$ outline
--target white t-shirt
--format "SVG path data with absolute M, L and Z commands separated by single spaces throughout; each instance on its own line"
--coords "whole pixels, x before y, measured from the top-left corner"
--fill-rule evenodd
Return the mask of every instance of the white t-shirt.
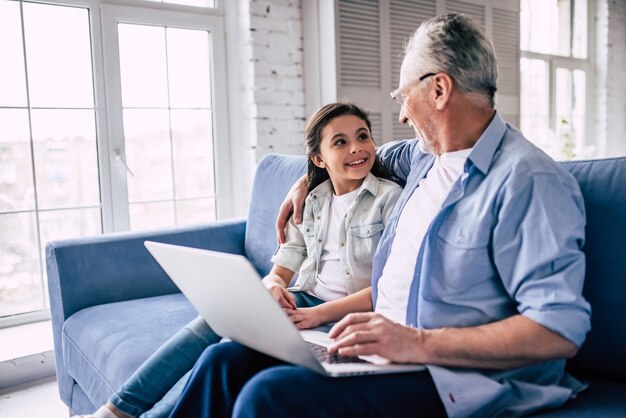
M 323 300 L 329 301 L 338 299 L 348 295 L 345 283 L 344 273 L 340 263 L 339 244 L 340 228 L 347 212 L 357 197 L 360 189 L 357 189 L 353 191 L 339 196 L 333 195 L 329 208 L 329 219 L 325 241 L 323 245 L 320 260 L 320 266 L 316 282 L 314 286 L 311 290 L 311 294 Z
M 399 218 L 394 239 L 389 256 L 378 284 L 378 294 L 375 311 L 398 323 L 405 324 L 409 290 L 413 277 L 419 251 L 424 237 L 432 221 L 439 211 L 453 184 L 462 173 L 465 162 L 473 148 L 442 154 L 436 157 L 434 164 L 419 184 L 405 205 Z

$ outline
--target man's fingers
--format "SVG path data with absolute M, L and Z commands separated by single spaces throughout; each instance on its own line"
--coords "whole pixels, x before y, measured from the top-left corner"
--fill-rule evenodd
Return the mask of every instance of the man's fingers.
M 285 232 L 287 224 L 288 219 L 292 212 L 293 206 L 291 200 L 287 200 L 281 205 L 279 211 L 276 221 L 276 231 L 279 244 L 283 244 L 286 239 L 286 234 Z
M 350 325 L 364 322 L 369 321 L 372 317 L 374 315 L 370 312 L 365 312 L 361 313 L 352 313 L 347 315 L 337 323 L 333 326 L 329 332 L 329 337 L 332 339 L 338 338 L 344 331 Z
M 341 353 L 343 348 L 352 347 L 361 345 L 366 344 L 370 344 L 378 342 L 375 334 L 371 330 L 365 329 L 353 329 L 351 332 L 336 340 L 328 347 L 329 352 L 337 352 Z
M 337 353 L 342 356 L 354 356 L 373 355 L 377 355 L 380 349 L 379 346 L 381 345 L 377 342 L 370 342 L 372 343 L 356 344 L 352 346 L 343 347 L 338 349 Z

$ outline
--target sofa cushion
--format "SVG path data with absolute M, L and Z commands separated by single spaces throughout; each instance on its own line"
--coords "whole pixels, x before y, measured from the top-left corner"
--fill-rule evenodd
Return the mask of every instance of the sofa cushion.
M 255 175 L 249 213 L 247 222 L 245 242 L 246 256 L 262 276 L 266 275 L 272 267 L 271 258 L 277 247 L 277 242 L 275 230 L 275 221 L 281 204 L 292 185 L 305 173 L 306 165 L 306 156 L 290 156 L 271 154 L 264 157 L 259 163 L 257 170 L 262 175 Z
M 163 343 L 198 314 L 182 294 L 167 295 L 95 306 L 80 311 L 68 318 L 63 327 L 63 359 L 68 372 L 86 393 L 97 394 L 103 397 L 91 400 L 97 405 L 104 404 L 111 393 L 115 390 Z
M 621 319 L 626 317 L 626 214 L 626 158 L 609 159 L 589 161 L 578 161 L 562 163 L 577 179 L 584 197 L 587 218 L 586 231 L 586 240 L 583 250 L 586 255 L 586 273 L 583 293 L 591 305 L 592 311 L 591 321 L 593 326 L 577 356 L 568 362 L 568 366 L 574 373 L 578 372 L 626 381 L 626 328 Z
M 608 379 L 592 377 L 584 377 L 580 379 L 589 383 L 589 388 L 581 393 L 577 398 L 570 401 L 557 410 L 543 412 L 532 416 L 544 418 L 575 418 L 626 417 L 626 383 Z

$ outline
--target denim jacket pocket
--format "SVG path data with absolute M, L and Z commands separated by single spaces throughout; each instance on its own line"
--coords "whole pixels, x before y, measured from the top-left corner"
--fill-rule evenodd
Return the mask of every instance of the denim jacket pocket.
M 493 274 L 493 268 L 489 254 L 489 245 L 491 234 L 491 229 L 489 225 L 446 220 L 441 224 L 437 234 L 438 239 L 433 249 L 435 253 L 433 259 L 431 274 L 439 285 L 447 289 L 464 289 L 483 280 L 490 278 Z
M 352 240 L 351 245 L 351 251 L 357 261 L 371 264 L 376 248 L 381 237 L 384 226 L 382 222 L 378 222 L 372 224 L 352 227 L 350 232 Z

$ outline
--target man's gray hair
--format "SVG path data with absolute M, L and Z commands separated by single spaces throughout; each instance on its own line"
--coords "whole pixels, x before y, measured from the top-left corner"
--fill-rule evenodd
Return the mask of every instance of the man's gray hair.
M 496 91 L 497 69 L 497 63 L 493 46 L 480 25 L 466 15 L 453 13 L 447 13 L 423 22 L 406 45 L 405 54 L 413 53 L 413 71 L 421 71 L 416 77 L 431 72 L 445 72 L 453 78 L 460 91 L 467 93 L 475 93 L 483 99 L 487 99 L 490 106 L 494 107 L 494 95 Z

